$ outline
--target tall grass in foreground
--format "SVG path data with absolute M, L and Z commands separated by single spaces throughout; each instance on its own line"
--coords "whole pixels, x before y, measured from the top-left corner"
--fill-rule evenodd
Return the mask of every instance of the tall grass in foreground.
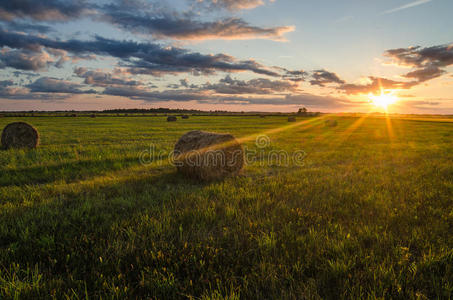
M 353 298 L 452 298 L 453 291 L 453 123 L 430 120 L 391 120 L 391 131 L 385 119 L 367 118 L 358 123 L 358 119 L 350 117 L 337 118 L 339 126 L 327 129 L 321 121 L 308 126 L 296 126 L 280 131 L 274 130 L 289 125 L 285 117 L 196 117 L 169 124 L 162 118 L 112 118 L 27 118 L 38 129 L 42 137 L 41 146 L 35 150 L 9 150 L 0 152 L 0 299 L 53 298 L 59 299 L 110 298 L 200 299 Z M 240 138 L 267 131 L 272 142 L 266 149 L 257 149 L 253 139 L 245 139 L 246 147 L 261 151 L 255 162 L 247 166 L 241 176 L 204 184 L 181 178 L 165 159 L 145 166 L 139 162 L 140 153 L 152 145 L 166 153 L 170 152 L 179 136 L 188 131 L 198 129 L 231 133 Z M 307 154 L 303 166 L 281 166 L 266 161 L 266 152 L 276 149 L 291 152 L 303 149 Z M 1 128 L 13 119 L 4 117 L 0 122 Z

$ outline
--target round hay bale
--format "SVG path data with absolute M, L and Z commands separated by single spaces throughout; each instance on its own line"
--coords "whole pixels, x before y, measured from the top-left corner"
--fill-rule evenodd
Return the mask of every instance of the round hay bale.
M 92 118 L 96 118 L 96 114 L 91 114 L 90 117 Z
M 168 116 L 167 118 L 167 122 L 173 122 L 177 121 L 177 117 L 175 116 Z
M 292 116 L 288 117 L 288 122 L 296 122 L 296 118 L 294 117 L 290 117 Z
M 182 115 L 181 118 L 184 119 L 189 119 L 189 116 L 187 115 Z
M 13 148 L 36 148 L 39 143 L 39 134 L 37 130 L 32 126 L 24 122 L 15 122 L 9 124 L 4 128 L 2 133 L 1 140 L 2 147 L 6 149 Z
M 77 117 L 77 114 L 72 114 L 69 116 L 73 117 Z
M 330 119 L 325 121 L 325 125 L 328 127 L 336 127 L 338 124 L 336 120 L 332 120 Z
M 188 177 L 206 181 L 222 179 L 228 176 L 232 176 L 237 175 L 244 165 L 244 150 L 237 140 L 230 134 L 222 134 L 200 131 L 190 131 L 181 137 L 176 144 L 174 150 L 174 158 L 178 171 Z
M 260 115 L 260 118 L 265 118 L 267 116 L 263 115 Z

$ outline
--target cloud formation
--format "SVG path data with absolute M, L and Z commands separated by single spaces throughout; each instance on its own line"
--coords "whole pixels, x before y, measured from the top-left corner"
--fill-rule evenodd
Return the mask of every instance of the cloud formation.
M 419 46 L 405 48 L 391 49 L 386 51 L 384 55 L 392 59 L 393 62 L 399 65 L 405 66 L 416 67 L 425 67 L 428 65 L 435 65 L 439 67 L 445 67 L 453 64 L 453 44 L 448 45 L 440 45 L 429 47 L 423 48 Z
M 408 89 L 447 73 L 447 67 L 453 65 L 453 45 L 391 49 L 384 53 L 394 64 L 413 68 L 398 79 L 368 75 L 362 83 L 347 82 L 338 74 L 323 68 L 310 71 L 262 64 L 252 58 L 240 59 L 224 53 L 206 54 L 185 48 L 189 47 L 198 48 L 199 44 L 186 46 L 179 41 L 192 41 L 214 39 L 263 39 L 283 41 L 286 33 L 295 29 L 291 26 L 255 26 L 236 14 L 239 10 L 252 9 L 273 1 L 259 0 L 185 0 L 181 0 L 182 6 L 177 8 L 172 1 L 127 0 L 85 1 L 53 0 L 42 1 L 20 0 L 8 0 L 0 3 L 0 70 L 10 75 L 11 80 L 0 81 L 0 98 L 13 99 L 66 99 L 74 94 L 89 94 L 119 96 L 151 102 L 174 101 L 195 101 L 201 103 L 235 104 L 302 105 L 313 108 L 349 108 L 362 105 L 345 99 L 349 95 L 379 93 L 383 90 L 398 89 Z M 53 29 L 60 29 L 54 25 L 69 21 L 77 25 L 84 25 L 82 19 L 108 26 L 109 30 L 102 31 L 111 36 L 119 35 L 117 29 L 122 30 L 121 35 L 129 34 L 128 40 L 99 36 L 83 30 L 70 36 Z M 430 0 L 421 0 L 387 11 L 394 12 L 425 3 Z M 171 83 L 165 78 L 153 78 L 151 84 L 146 75 L 163 76 L 170 74 L 179 76 Z M 89 69 L 76 64 L 79 60 L 98 59 Z M 223 75 L 222 79 L 189 78 L 191 76 Z M 319 96 L 304 92 L 301 88 L 310 86 L 311 90 L 319 90 Z M 427 103 L 411 103 L 415 105 L 434 106 Z M 248 73 L 243 78 L 240 73 Z
M 126 97 L 135 100 L 140 100 L 148 102 L 153 102 L 174 101 L 179 102 L 192 101 L 209 104 L 270 105 L 282 106 L 289 105 L 302 105 L 314 109 L 325 109 L 355 107 L 360 107 L 363 103 L 353 102 L 345 98 L 341 98 L 330 96 L 314 95 L 309 93 L 305 93 L 298 89 L 298 85 L 290 81 L 270 80 L 263 78 L 258 78 L 246 81 L 234 79 L 230 76 L 226 76 L 217 83 L 208 83 L 197 86 L 189 85 L 185 80 L 179 85 L 170 86 L 176 89 L 170 89 L 162 91 L 151 90 L 145 87 L 107 86 L 102 94 L 108 95 Z M 178 89 L 182 87 L 187 87 L 183 89 Z
M 282 78 L 286 80 L 294 81 L 295 82 L 299 82 L 304 81 L 309 74 L 309 73 L 303 70 L 288 70 L 284 68 L 280 68 L 280 69 L 283 73 Z
M 52 58 L 48 53 L 43 51 L 37 52 L 32 51 L 25 49 L 15 50 L 3 49 L 0 53 L 0 69 L 8 67 L 20 70 L 37 71 L 42 70 L 46 70 L 50 64 L 54 62 Z
M 84 83 L 89 85 L 103 87 L 112 86 L 110 85 L 117 86 L 136 86 L 143 85 L 143 83 L 139 81 L 135 80 L 126 79 L 115 76 L 110 73 L 108 73 L 98 70 L 93 71 L 83 67 L 78 67 L 74 69 L 74 73 L 79 77 L 84 79 Z
M 41 77 L 32 83 L 26 86 L 33 93 L 56 93 L 79 94 L 84 94 L 97 93 L 93 90 L 82 90 L 83 86 L 79 84 L 69 81 L 48 77 Z
M 29 0 L 10 0 L 0 2 L 0 20 L 9 21 L 8 27 L 12 30 L 43 33 L 51 30 L 48 25 L 36 24 L 31 24 L 23 22 L 15 22 L 15 20 L 22 20 L 57 22 L 72 20 L 83 17 L 89 17 L 96 21 L 104 21 L 131 32 L 150 35 L 154 38 L 169 38 L 181 40 L 230 39 L 267 39 L 279 41 L 284 41 L 283 34 L 294 30 L 294 26 L 260 27 L 251 25 L 247 22 L 237 17 L 229 17 L 221 20 L 209 21 L 198 20 L 195 13 L 191 12 L 180 13 L 176 10 L 162 9 L 155 3 L 148 3 L 136 0 L 132 1 L 117 0 L 103 5 L 91 3 L 84 1 L 56 0 L 37 1 Z M 255 7 L 264 3 L 260 0 L 221 0 L 209 1 L 196 2 L 212 8 L 222 7 L 232 11 Z
M 410 82 L 396 81 L 384 78 L 371 76 L 367 78 L 368 83 L 364 84 L 356 84 L 346 83 L 339 86 L 336 88 L 348 94 L 367 94 L 371 93 L 376 94 L 380 94 L 382 90 L 395 89 L 408 89 L 418 84 L 418 82 Z
M 246 105 L 250 104 L 263 105 L 275 105 L 279 106 L 292 105 L 301 105 L 312 108 L 321 109 L 354 107 L 358 107 L 362 103 L 355 103 L 345 99 L 326 96 L 315 95 L 307 93 L 303 93 L 283 95 L 264 95 L 244 96 L 239 94 L 223 95 L 200 89 L 167 90 L 163 91 L 151 91 L 140 88 L 108 87 L 104 90 L 104 94 L 109 95 L 127 97 L 134 100 L 141 100 L 149 102 L 153 102 L 174 101 L 178 102 L 195 101 L 199 103 L 220 104 L 237 104 Z
M 276 71 L 271 69 L 252 60 L 248 60 L 240 61 L 231 56 L 225 54 L 207 55 L 195 52 L 191 52 L 183 48 L 171 47 L 164 47 L 156 43 L 140 43 L 132 41 L 123 41 L 108 39 L 96 36 L 94 40 L 86 41 L 73 39 L 64 41 L 31 35 L 26 35 L 5 31 L 0 29 L 0 46 L 33 51 L 40 51 L 42 47 L 65 51 L 73 54 L 78 57 L 89 55 L 111 56 L 122 61 L 123 65 L 132 69 L 136 68 L 145 70 L 146 71 L 160 73 L 168 73 L 193 72 L 197 71 L 204 72 L 213 72 L 218 71 L 233 72 L 250 71 L 259 74 L 273 76 L 281 76 Z
M 324 70 L 316 70 L 312 72 L 312 78 L 314 78 L 310 81 L 311 85 L 317 85 L 323 87 L 328 84 L 334 83 L 335 84 L 341 84 L 345 83 L 344 81 L 339 78 L 337 74 Z
M 403 76 L 403 77 L 411 79 L 415 79 L 420 83 L 439 77 L 446 73 L 446 71 L 439 68 L 438 66 L 434 65 L 428 65 L 426 67 L 412 71 L 404 75 Z
M 370 94 L 368 93 L 379 94 L 384 90 L 401 89 L 409 89 L 422 83 L 441 76 L 447 73 L 446 67 L 453 65 L 453 45 L 440 45 L 423 48 L 418 46 L 405 48 L 391 49 L 385 51 L 384 56 L 388 57 L 392 63 L 401 66 L 414 68 L 414 70 L 400 76 L 411 81 L 397 81 L 381 77 L 371 76 L 366 77 L 366 83 L 359 84 L 351 83 L 347 83 L 336 74 L 323 69 L 319 70 L 315 70 L 310 73 L 311 80 L 310 81 L 311 85 L 316 85 L 322 87 L 331 84 L 337 89 L 349 95 L 362 94 Z
M 146 5 L 134 2 L 124 1 L 116 4 L 108 4 L 99 9 L 100 13 L 99 20 L 105 21 L 125 30 L 136 33 L 150 35 L 155 38 L 170 38 L 180 40 L 191 40 L 224 39 L 232 40 L 243 39 L 267 39 L 279 41 L 284 40 L 283 35 L 286 33 L 294 30 L 294 26 L 263 27 L 253 26 L 242 19 L 235 17 L 229 17 L 214 21 L 200 20 L 196 14 L 187 12 L 183 13 L 167 9 L 166 10 L 153 7 L 146 9 Z M 239 4 L 247 1 L 231 1 L 228 5 Z M 215 5 L 221 5 L 227 3 L 224 1 L 215 1 Z
M 289 81 L 275 80 L 271 80 L 264 78 L 259 78 L 253 79 L 246 81 L 234 79 L 228 75 L 219 81 L 219 83 L 213 84 L 208 83 L 202 86 L 202 90 L 209 90 L 218 94 L 255 94 L 268 95 L 276 93 L 291 92 L 298 92 L 298 84 Z
M 0 20 L 12 21 L 11 20 L 28 18 L 33 20 L 44 21 L 63 21 L 76 18 L 82 15 L 88 8 L 88 4 L 83 0 L 74 1 L 66 0 L 47 0 L 43 1 L 29 0 L 9 0 L 0 2 Z
M 131 10 L 130 6 L 125 7 L 121 7 L 114 5 L 104 6 L 103 14 L 100 18 L 125 30 L 136 33 L 149 34 L 156 38 L 169 38 L 181 40 L 234 39 L 268 39 L 278 41 L 284 41 L 283 35 L 288 32 L 294 31 L 294 26 L 264 27 L 253 26 L 240 18 L 232 17 L 214 21 L 204 21 L 196 20 L 192 14 L 180 14 L 175 12 L 167 13 L 145 12 L 138 11 L 135 7 Z
M 15 31 L 30 33 L 39 33 L 43 34 L 51 32 L 55 31 L 54 30 L 51 26 L 40 24 L 35 23 L 37 22 L 28 23 L 24 22 L 8 21 L 9 22 L 4 21 L 0 23 L 0 25 L 6 27 L 8 30 Z
M 252 9 L 265 4 L 263 0 L 194 0 L 200 5 L 204 5 L 208 8 L 213 9 L 217 8 L 226 9 L 232 11 L 234 11 L 246 9 Z
M 427 47 L 423 48 L 419 46 L 413 47 L 393 49 L 387 50 L 384 55 L 390 58 L 391 62 L 397 65 L 416 68 L 417 69 L 402 76 L 404 77 L 417 80 L 421 83 L 441 76 L 446 73 L 445 68 L 449 66 L 453 65 L 453 45 L 436 45 L 438 46 Z
M 46 101 L 51 100 L 60 100 L 67 99 L 70 95 L 47 93 L 31 93 L 29 88 L 17 86 L 15 84 L 12 80 L 5 80 L 0 82 L 0 99 L 21 100 L 42 100 Z

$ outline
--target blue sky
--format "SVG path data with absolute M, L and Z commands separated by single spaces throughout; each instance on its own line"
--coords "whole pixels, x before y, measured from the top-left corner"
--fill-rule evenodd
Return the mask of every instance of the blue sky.
M 158 107 L 212 109 L 242 111 L 294 111 L 303 106 L 315 111 L 336 112 L 342 111 L 361 112 L 385 110 L 401 113 L 453 113 L 453 52 L 452 19 L 453 2 L 448 0 L 383 0 L 377 1 L 341 0 L 274 0 L 178 0 L 174 1 L 144 0 L 67 1 L 63 0 L 31 1 L 13 1 L 0 3 L 0 110 L 53 110 L 70 109 L 83 110 L 142 107 Z M 373 106 L 372 99 L 379 95 L 391 96 L 395 103 L 386 107 Z

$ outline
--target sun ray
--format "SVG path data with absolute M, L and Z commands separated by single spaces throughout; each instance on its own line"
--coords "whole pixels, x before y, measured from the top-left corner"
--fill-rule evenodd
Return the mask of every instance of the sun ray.
M 330 146 L 335 145 L 340 145 L 346 141 L 363 123 L 369 116 L 371 112 L 371 110 L 363 115 L 350 125 L 346 130 L 339 134 L 337 138 L 333 139 L 331 143 L 329 143 Z
M 307 129 L 312 127 L 316 125 L 317 122 L 322 120 L 327 116 L 320 116 L 322 117 L 318 117 L 307 120 L 305 120 L 288 125 L 277 128 L 275 128 L 243 137 L 238 139 L 239 142 L 244 142 L 256 139 L 257 136 L 265 134 L 268 135 L 277 133 L 291 129 L 297 127 L 304 125 L 307 125 L 302 128 L 303 129 Z
M 392 122 L 390 115 L 387 112 L 385 115 L 387 131 L 390 142 L 393 144 L 393 142 L 395 138 L 395 134 L 393 129 Z
M 326 116 L 322 116 L 313 118 L 277 128 L 275 128 L 256 133 L 236 139 L 236 141 L 230 141 L 223 143 L 212 145 L 201 149 L 197 149 L 197 153 L 202 153 L 206 151 L 211 151 L 221 149 L 232 145 L 236 142 L 242 144 L 246 142 L 255 140 L 258 136 L 263 135 L 268 135 L 277 133 L 297 127 L 304 125 L 301 129 L 308 129 L 319 124 L 319 122 L 323 120 Z M 178 155 L 179 159 L 184 159 L 188 155 L 194 155 L 194 153 L 190 153 L 186 154 L 182 154 Z

